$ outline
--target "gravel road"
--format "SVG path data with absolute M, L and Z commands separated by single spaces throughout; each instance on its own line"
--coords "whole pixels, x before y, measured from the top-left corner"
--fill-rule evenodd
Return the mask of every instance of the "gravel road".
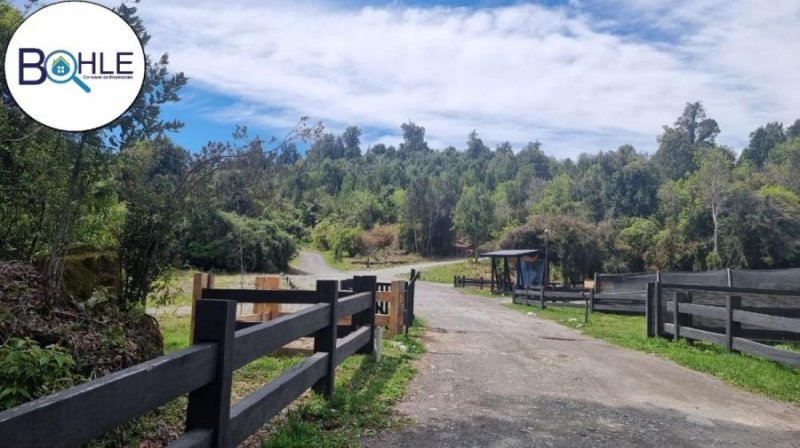
M 397 409 L 399 416 L 416 422 L 402 429 L 383 433 L 380 437 L 361 441 L 364 447 L 757 447 L 800 447 L 800 408 L 732 388 L 721 381 L 651 355 L 620 348 L 553 323 L 507 309 L 490 299 L 467 296 L 448 286 L 420 282 L 417 288 L 416 310 L 429 324 L 426 340 L 428 350 L 419 363 L 420 374 L 411 382 L 409 394 Z

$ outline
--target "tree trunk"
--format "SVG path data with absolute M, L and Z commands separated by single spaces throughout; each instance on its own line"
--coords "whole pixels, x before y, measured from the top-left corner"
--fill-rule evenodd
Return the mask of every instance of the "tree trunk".
M 82 133 L 80 140 L 75 153 L 73 168 L 70 176 L 67 195 L 61 209 L 51 246 L 51 253 L 45 267 L 44 274 L 46 290 L 51 297 L 56 297 L 61 291 L 63 282 L 64 264 L 64 258 L 69 238 L 72 232 L 74 224 L 74 214 L 83 191 L 80 185 L 83 166 L 83 152 L 86 140 L 86 133 Z

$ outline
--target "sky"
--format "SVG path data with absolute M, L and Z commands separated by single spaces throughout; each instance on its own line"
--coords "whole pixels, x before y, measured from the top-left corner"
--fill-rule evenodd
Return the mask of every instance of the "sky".
M 285 133 L 302 115 L 324 123 L 329 131 L 338 133 L 351 124 L 363 128 L 362 147 L 377 143 L 398 144 L 401 124 L 410 120 L 424 127 L 431 148 L 464 147 L 467 136 L 474 129 L 489 146 L 509 140 L 517 150 L 529 141 L 540 140 L 546 153 L 562 158 L 615 149 L 625 143 L 652 154 L 663 126 L 674 123 L 688 101 L 702 101 L 709 116 L 717 120 L 722 131 L 717 141 L 740 151 L 755 128 L 773 120 L 789 124 L 800 116 L 800 0 L 637 0 L 508 2 L 504 1 L 333 1 L 194 0 L 142 0 L 138 7 L 152 38 L 147 50 L 151 56 L 169 52 L 171 70 L 184 72 L 190 79 L 179 104 L 165 108 L 164 115 L 184 121 L 187 126 L 173 138 L 193 151 L 209 140 L 228 139 L 238 123 L 264 138 Z

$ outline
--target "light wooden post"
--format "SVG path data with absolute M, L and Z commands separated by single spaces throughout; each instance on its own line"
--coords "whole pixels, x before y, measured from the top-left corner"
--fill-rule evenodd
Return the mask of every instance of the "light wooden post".
M 281 304 L 277 303 L 258 303 L 253 305 L 253 314 L 259 315 L 258 320 L 262 321 L 266 321 L 274 319 L 280 316 L 281 310 Z M 280 289 L 280 278 L 277 276 L 261 276 L 255 278 L 255 289 L 262 290 L 275 290 Z
M 206 273 L 195 273 L 193 279 L 192 299 L 191 303 L 190 326 L 190 344 L 194 343 L 195 323 L 195 316 L 197 307 L 196 305 L 198 300 L 202 299 L 202 289 L 211 289 L 214 285 L 214 275 Z
M 389 318 L 389 336 L 393 336 L 403 331 L 405 306 L 405 300 L 406 282 L 404 281 L 400 280 L 391 282 L 391 293 L 392 299 L 390 303 Z

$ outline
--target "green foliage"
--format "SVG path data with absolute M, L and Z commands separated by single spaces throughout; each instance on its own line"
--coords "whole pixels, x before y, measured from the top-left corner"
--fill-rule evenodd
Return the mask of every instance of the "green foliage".
M 0 385 L 0 410 L 4 410 L 35 398 L 45 395 L 70 387 L 80 380 L 77 370 L 76 362 L 67 350 L 56 345 L 41 347 L 36 341 L 26 338 L 11 338 L 0 350 L 0 378 L 4 378 Z
M 467 187 L 464 190 L 455 208 L 453 215 L 453 222 L 456 230 L 468 239 L 473 249 L 475 260 L 478 256 L 478 247 L 489 238 L 494 214 L 493 205 L 488 195 L 477 187 Z
M 288 268 L 288 263 L 297 254 L 297 239 L 285 230 L 298 226 L 288 217 L 276 215 L 274 219 L 262 218 L 252 218 L 228 212 L 202 210 L 193 215 L 182 238 L 183 252 L 187 264 L 206 270 L 215 269 L 230 271 L 263 272 L 285 272 Z
M 360 355 L 350 357 L 337 368 L 335 393 L 330 401 L 317 394 L 309 395 L 288 411 L 285 419 L 281 419 L 274 427 L 274 431 L 261 443 L 264 448 L 316 447 L 333 448 L 357 446 L 364 435 L 387 429 L 395 423 L 392 418 L 392 405 L 402 398 L 409 382 L 416 372 L 413 362 L 425 351 L 421 339 L 424 324 L 416 321 L 408 335 L 399 335 L 384 341 L 381 363 L 377 363 L 372 356 Z

